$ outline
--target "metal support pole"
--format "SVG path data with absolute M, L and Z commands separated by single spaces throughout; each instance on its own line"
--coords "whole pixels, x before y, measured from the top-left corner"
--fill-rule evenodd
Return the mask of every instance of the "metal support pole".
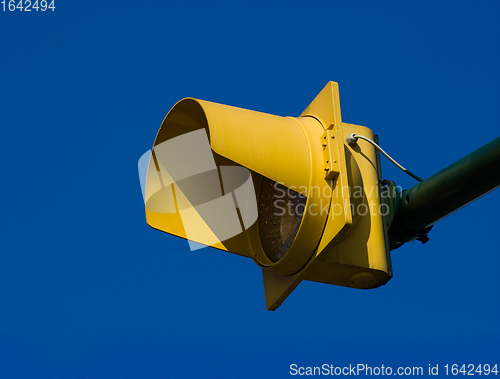
M 500 186 L 500 136 L 494 140 L 409 189 L 401 192 L 396 209 L 396 214 L 389 233 L 389 237 L 391 248 L 396 248 L 407 242 L 417 239 L 424 243 L 428 240 L 427 233 L 433 224 L 480 197 Z

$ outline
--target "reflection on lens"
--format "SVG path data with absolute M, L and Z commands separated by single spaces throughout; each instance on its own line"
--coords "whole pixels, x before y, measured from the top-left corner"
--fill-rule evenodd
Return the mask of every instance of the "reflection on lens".
M 272 262 L 276 262 L 282 258 L 291 246 L 295 238 L 303 216 L 307 197 L 300 194 L 276 182 L 264 177 L 261 184 L 259 197 L 258 210 L 258 225 L 260 237 L 263 249 L 266 255 Z

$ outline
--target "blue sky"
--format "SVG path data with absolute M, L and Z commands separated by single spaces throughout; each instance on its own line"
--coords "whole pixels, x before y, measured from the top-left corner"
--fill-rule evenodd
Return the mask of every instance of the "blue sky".
M 180 99 L 188 96 L 284 116 L 298 116 L 330 79 L 339 83 L 343 121 L 373 128 L 385 150 L 417 175 L 427 177 L 500 135 L 500 3 L 491 1 L 389 2 L 160 2 L 56 1 L 54 12 L 0 12 L 0 291 L 0 376 L 5 378 L 106 377 L 287 377 L 291 363 L 303 366 L 364 364 L 389 366 L 500 363 L 499 253 L 500 191 L 493 192 L 436 224 L 425 247 L 416 241 L 392 252 L 394 277 L 386 286 L 366 292 L 304 281 L 276 312 L 265 311 L 261 271 L 251 260 L 209 249 L 190 252 L 186 242 L 152 229 L 146 225 L 137 169 L 138 158 L 151 147 L 164 115 Z M 408 189 L 415 182 L 384 159 L 383 176 Z

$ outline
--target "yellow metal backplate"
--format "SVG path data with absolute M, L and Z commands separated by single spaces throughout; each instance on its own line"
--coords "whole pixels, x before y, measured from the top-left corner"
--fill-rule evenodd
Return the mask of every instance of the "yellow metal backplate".
M 332 196 L 326 209 L 335 212 L 335 217 L 329 217 L 324 230 L 317 251 L 322 251 L 332 239 L 342 237 L 347 233 L 353 222 L 352 208 L 350 198 L 350 178 L 346 156 L 345 140 L 340 110 L 339 91 L 338 84 L 330 81 L 298 118 L 314 118 L 320 122 L 325 132 L 311 149 L 323 149 L 323 159 L 324 179 L 323 186 L 330 186 Z M 267 309 L 275 310 L 305 277 L 304 274 L 314 257 L 303 270 L 294 275 L 288 276 L 280 275 L 269 270 L 263 269 L 264 285 Z M 315 191 L 311 187 L 309 191 Z

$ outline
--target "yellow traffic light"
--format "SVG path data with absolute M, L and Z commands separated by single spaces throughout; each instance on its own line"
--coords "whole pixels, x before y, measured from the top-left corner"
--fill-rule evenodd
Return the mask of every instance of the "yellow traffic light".
M 262 268 L 267 309 L 275 310 L 302 280 L 306 280 L 364 289 L 374 288 L 386 283 L 392 276 L 384 219 L 386 205 L 381 201 L 380 166 L 378 153 L 372 145 L 361 140 L 353 148 L 345 143 L 346 138 L 353 133 L 375 139 L 373 132 L 368 128 L 341 122 L 338 84 L 330 81 L 299 117 L 282 117 L 190 98 L 181 100 L 168 113 L 157 135 L 149 163 L 145 193 L 147 223 L 154 228 L 189 240 L 193 249 L 202 244 L 251 258 Z

